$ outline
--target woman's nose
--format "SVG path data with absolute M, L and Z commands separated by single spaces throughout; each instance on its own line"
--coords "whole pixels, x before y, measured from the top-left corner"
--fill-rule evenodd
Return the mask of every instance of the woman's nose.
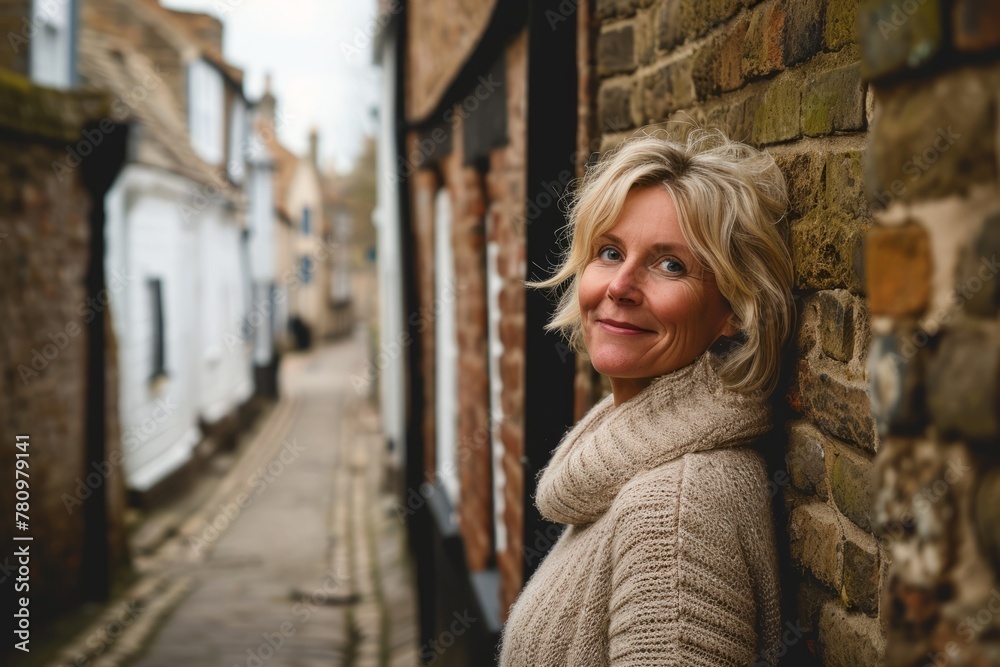
M 614 301 L 630 301 L 638 304 L 641 300 L 641 294 L 640 285 L 642 268 L 628 263 L 623 263 L 619 267 L 608 286 L 607 292 L 610 299 Z

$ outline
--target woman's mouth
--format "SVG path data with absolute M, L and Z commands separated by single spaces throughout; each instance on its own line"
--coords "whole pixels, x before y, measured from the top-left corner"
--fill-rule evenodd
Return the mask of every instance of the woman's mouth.
M 611 333 L 622 335 L 636 335 L 640 334 L 651 333 L 650 331 L 637 327 L 629 323 L 606 319 L 604 320 L 598 320 L 598 324 L 605 330 Z

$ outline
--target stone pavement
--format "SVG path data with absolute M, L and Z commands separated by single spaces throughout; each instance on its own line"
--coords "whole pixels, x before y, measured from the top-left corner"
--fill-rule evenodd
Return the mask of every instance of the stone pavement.
M 282 365 L 283 396 L 212 496 L 153 554 L 135 559 L 143 577 L 108 614 L 131 603 L 138 609 L 124 631 L 88 663 L 96 666 L 133 665 L 140 667 L 309 667 L 313 666 L 398 667 L 418 666 L 416 609 L 403 528 L 392 511 L 394 499 L 381 492 L 385 458 L 377 411 L 368 396 L 360 396 L 349 381 L 367 359 L 365 326 L 360 324 L 354 337 L 304 354 L 288 355 Z M 60 665 L 71 664 L 98 637 L 114 634 L 111 616 L 99 620 L 61 655 Z

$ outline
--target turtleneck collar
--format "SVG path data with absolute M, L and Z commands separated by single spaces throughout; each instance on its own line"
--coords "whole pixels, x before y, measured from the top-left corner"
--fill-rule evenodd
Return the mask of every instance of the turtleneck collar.
M 608 509 L 623 486 L 638 474 L 658 467 L 687 453 L 743 444 L 771 429 L 770 407 L 765 397 L 758 395 L 744 395 L 726 388 L 716 373 L 714 352 L 708 350 L 687 366 L 656 378 L 633 397 L 616 407 L 611 394 L 598 402 L 561 440 L 548 464 L 539 474 L 535 503 L 542 515 L 553 522 L 568 524 L 594 523 Z

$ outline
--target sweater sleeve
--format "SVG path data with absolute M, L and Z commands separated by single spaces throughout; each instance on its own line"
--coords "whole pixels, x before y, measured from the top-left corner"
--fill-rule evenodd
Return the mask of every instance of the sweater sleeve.
M 693 463 L 686 456 L 671 464 L 642 476 L 625 487 L 616 502 L 616 532 L 613 552 L 609 634 L 610 664 L 614 667 L 753 665 L 757 663 L 756 601 L 733 510 L 725 479 L 713 479 L 711 462 L 707 467 Z

